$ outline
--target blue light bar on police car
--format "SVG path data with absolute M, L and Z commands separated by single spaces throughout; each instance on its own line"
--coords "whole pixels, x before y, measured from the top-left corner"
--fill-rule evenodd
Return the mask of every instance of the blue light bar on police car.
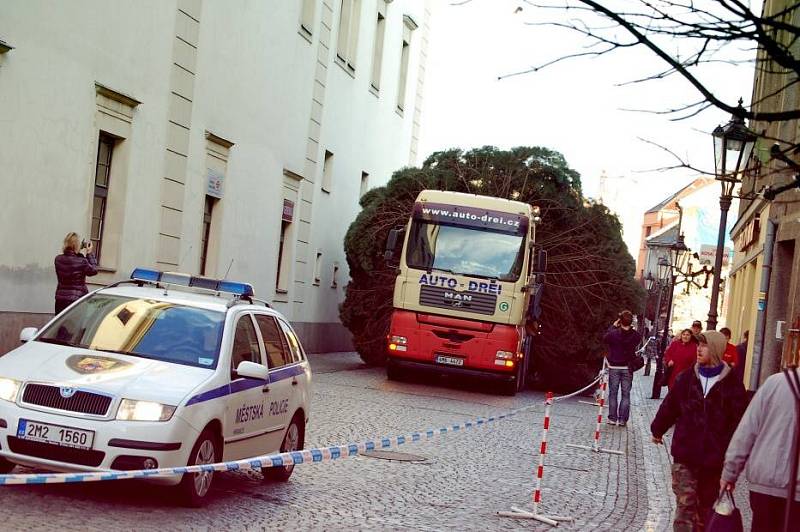
M 144 269 L 145 268 L 135 268 L 131 275 L 131 279 L 145 281 L 154 282 L 158 282 L 161 276 L 161 272 L 160 271 Z
M 254 292 L 252 285 L 246 283 L 224 280 L 220 280 L 197 276 L 191 276 L 187 274 L 176 272 L 164 272 L 143 268 L 135 268 L 131 275 L 132 280 L 155 283 L 160 282 L 166 284 L 184 286 L 204 289 L 228 293 L 244 297 L 254 297 Z

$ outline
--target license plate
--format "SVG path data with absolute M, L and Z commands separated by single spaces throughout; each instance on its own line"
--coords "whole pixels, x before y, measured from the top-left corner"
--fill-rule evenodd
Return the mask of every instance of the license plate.
M 18 424 L 17 437 L 22 439 L 61 446 L 82 449 L 91 449 L 93 445 L 94 431 L 90 431 L 57 425 L 38 422 L 24 419 L 20 419 Z
M 443 355 L 436 355 L 436 362 L 442 364 L 458 366 L 464 366 L 464 359 L 459 357 Z

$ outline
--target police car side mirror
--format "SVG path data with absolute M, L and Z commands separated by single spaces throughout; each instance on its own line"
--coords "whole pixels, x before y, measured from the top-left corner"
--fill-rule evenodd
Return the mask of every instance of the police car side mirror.
M 240 377 L 250 378 L 269 381 L 269 371 L 267 367 L 263 365 L 249 361 L 241 361 L 236 370 L 236 374 Z
M 33 339 L 37 333 L 38 329 L 34 327 L 27 327 L 22 329 L 19 336 L 20 342 L 25 343 Z

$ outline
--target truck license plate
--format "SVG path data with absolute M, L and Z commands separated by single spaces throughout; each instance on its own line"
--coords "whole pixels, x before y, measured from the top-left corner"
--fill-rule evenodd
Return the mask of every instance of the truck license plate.
M 18 424 L 17 437 L 22 439 L 61 446 L 88 450 L 92 448 L 94 436 L 94 431 L 85 430 L 33 421 L 24 419 L 20 419 Z
M 464 359 L 459 357 L 443 355 L 436 355 L 436 362 L 442 364 L 458 366 L 464 366 Z

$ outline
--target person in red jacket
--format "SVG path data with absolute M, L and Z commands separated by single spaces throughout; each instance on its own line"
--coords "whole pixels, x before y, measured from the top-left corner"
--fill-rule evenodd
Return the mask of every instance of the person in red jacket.
M 664 357 L 664 363 L 668 371 L 667 384 L 668 388 L 672 389 L 678 374 L 693 366 L 696 361 L 697 355 L 697 344 L 690 329 L 685 329 L 680 333 L 680 337 L 672 342 L 665 352 Z
M 731 341 L 732 333 L 730 329 L 725 326 L 718 331 L 726 337 L 727 343 L 725 351 L 723 355 L 723 361 L 730 365 L 730 366 L 735 367 L 738 365 L 738 354 L 736 345 L 732 344 Z

